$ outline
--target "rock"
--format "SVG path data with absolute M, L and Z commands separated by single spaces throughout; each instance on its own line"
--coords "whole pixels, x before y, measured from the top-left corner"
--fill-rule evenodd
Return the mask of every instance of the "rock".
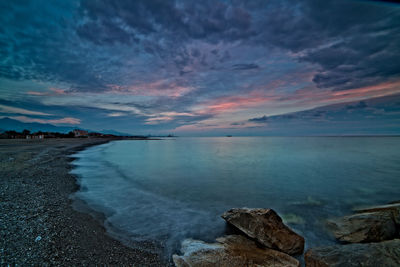
M 400 225 L 400 203 L 399 203 L 393 202 L 395 203 L 384 205 L 374 206 L 366 208 L 358 209 L 354 210 L 358 213 L 372 212 L 383 211 L 388 211 L 392 212 L 394 220 L 397 225 Z
M 271 209 L 260 209 L 236 208 L 225 212 L 222 216 L 228 223 L 234 226 L 250 237 L 256 240 L 263 245 L 269 248 L 281 251 L 291 255 L 302 254 L 304 249 L 304 238 L 293 231 L 282 222 L 282 220 L 276 212 Z
M 313 248 L 307 251 L 305 255 L 305 261 L 306 267 L 321 267 L 336 266 L 340 267 L 355 266 L 383 266 L 387 267 L 392 266 L 400 266 L 400 242 L 399 238 L 394 240 L 386 241 L 378 243 L 358 244 L 341 245 L 317 248 Z
M 216 239 L 218 243 L 206 243 L 202 241 L 190 239 L 187 239 L 182 242 L 182 256 L 173 255 L 173 260 L 176 266 L 181 267 L 191 267 L 224 266 L 228 267 L 239 266 L 273 266 L 277 267 L 282 266 L 300 266 L 299 261 L 292 257 L 284 253 L 266 248 L 259 248 L 254 241 L 248 239 L 240 235 L 230 235 Z
M 377 242 L 392 239 L 396 236 L 396 226 L 391 211 L 382 211 L 380 212 L 374 212 L 362 213 L 344 217 L 328 221 L 328 226 L 338 240 L 344 242 L 356 243 Z

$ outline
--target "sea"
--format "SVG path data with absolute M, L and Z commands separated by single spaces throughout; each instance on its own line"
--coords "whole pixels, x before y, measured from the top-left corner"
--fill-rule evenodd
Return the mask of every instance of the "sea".
M 306 239 L 306 248 L 336 244 L 327 227 L 325 220 L 350 214 L 357 208 L 400 200 L 400 137 L 184 137 L 158 140 L 122 140 L 92 147 L 76 154 L 72 173 L 77 176 L 80 189 L 72 197 L 86 203 L 91 209 L 104 214 L 104 224 L 111 234 L 123 241 L 149 241 L 157 243 L 169 255 L 178 251 L 182 240 L 190 238 L 211 242 L 230 231 L 220 214 L 235 207 L 264 208 L 274 209 L 290 227 Z

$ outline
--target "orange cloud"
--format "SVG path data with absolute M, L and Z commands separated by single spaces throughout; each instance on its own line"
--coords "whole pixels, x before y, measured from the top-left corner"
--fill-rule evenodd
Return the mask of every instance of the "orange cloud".
M 65 94 L 65 91 L 63 89 L 55 88 L 50 88 L 50 91 L 54 92 L 54 94 L 59 94 L 57 95 Z
M 369 96 L 377 97 L 400 92 L 400 81 L 395 81 L 397 82 L 387 82 L 372 86 L 369 86 L 356 89 L 340 91 L 333 92 L 332 97 L 335 99 L 339 99 L 351 97 L 371 97 Z
M 27 93 L 28 95 L 39 96 L 49 96 L 60 95 L 65 94 L 65 91 L 61 89 L 55 88 L 49 88 L 50 92 L 31 91 L 28 91 Z
M 208 101 L 202 104 L 196 113 L 201 114 L 219 114 L 219 113 L 235 111 L 241 109 L 258 106 L 272 101 L 274 100 L 274 97 L 270 97 L 253 94 L 248 95 L 250 96 L 236 96 L 222 97 L 215 100 Z
M 37 96 L 41 96 L 48 95 L 48 93 L 46 92 L 30 91 L 29 91 L 25 94 Z
M 313 104 L 314 107 L 319 106 L 337 103 L 349 102 L 354 101 L 361 100 L 369 98 L 378 97 L 399 93 L 400 93 L 400 81 L 395 81 L 391 82 L 387 82 L 371 86 L 361 87 L 363 88 L 352 89 L 337 91 L 331 91 L 323 90 L 315 88 L 304 88 L 297 91 L 294 95 L 287 98 L 287 100 L 294 100 L 298 103 L 309 104 Z

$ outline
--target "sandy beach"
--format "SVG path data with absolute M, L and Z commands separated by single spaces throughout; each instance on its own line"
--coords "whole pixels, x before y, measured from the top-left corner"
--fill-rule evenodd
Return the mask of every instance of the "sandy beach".
M 76 139 L 25 140 L 21 139 L 9 140 L 0 140 L 0 254 L 0 265 L 62 265 L 66 266 L 87 265 L 114 265 L 125 266 L 130 265 L 161 266 L 165 265 L 156 249 L 149 244 L 133 243 L 127 246 L 109 236 L 102 225 L 100 215 L 94 217 L 86 213 L 79 212 L 72 208 L 72 201 L 69 196 L 78 189 L 74 175 L 69 174 L 71 158 L 67 156 L 90 146 L 107 142 L 111 139 Z

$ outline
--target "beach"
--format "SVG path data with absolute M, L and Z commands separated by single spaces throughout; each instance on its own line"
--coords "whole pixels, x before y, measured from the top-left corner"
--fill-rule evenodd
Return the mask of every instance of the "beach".
M 108 142 L 114 139 L 96 138 L 76 138 L 72 139 L 52 139 L 40 140 L 6 139 L 0 140 L 0 256 L 0 265 L 62 265 L 66 266 L 85 265 L 140 265 L 163 266 L 161 255 L 152 244 L 132 242 L 127 246 L 109 236 L 102 224 L 102 215 L 90 211 L 82 213 L 75 210 L 70 195 L 79 189 L 74 176 L 69 173 L 72 159 L 70 155 L 87 147 Z

